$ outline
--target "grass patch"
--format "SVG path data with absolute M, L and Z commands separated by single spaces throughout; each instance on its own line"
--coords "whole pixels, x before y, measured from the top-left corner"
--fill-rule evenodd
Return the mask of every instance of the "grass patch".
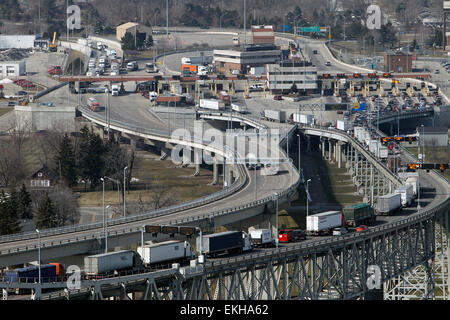
M 7 108 L 0 108 L 0 117 L 6 114 L 14 109 L 15 108 L 9 107 Z

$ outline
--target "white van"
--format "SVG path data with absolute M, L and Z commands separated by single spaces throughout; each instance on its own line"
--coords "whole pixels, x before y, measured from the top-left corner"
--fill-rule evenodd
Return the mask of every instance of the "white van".
M 97 42 L 97 48 L 98 50 L 102 50 L 103 49 L 103 45 L 102 42 Z

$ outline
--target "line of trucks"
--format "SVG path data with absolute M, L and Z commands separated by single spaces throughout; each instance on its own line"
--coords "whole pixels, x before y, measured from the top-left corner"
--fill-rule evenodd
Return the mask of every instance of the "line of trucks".
M 136 252 L 131 250 L 124 250 L 88 256 L 84 257 L 84 267 L 82 271 L 82 279 L 96 279 L 118 275 L 123 272 L 135 271 L 142 272 L 149 271 L 159 268 L 170 267 L 171 263 L 187 264 L 191 260 L 197 258 L 189 241 L 171 240 L 163 242 L 146 244 L 138 247 Z M 341 233 L 335 233 L 336 229 L 342 229 L 342 227 L 356 227 L 373 224 L 376 219 L 376 215 L 393 215 L 404 207 L 410 205 L 414 197 L 412 185 L 404 185 L 393 193 L 379 197 L 375 209 L 365 202 L 345 207 L 340 211 L 328 211 L 307 216 L 306 221 L 306 230 L 280 229 L 277 236 L 280 243 L 297 241 L 306 239 L 306 235 L 341 235 Z M 223 254 L 240 253 L 249 251 L 256 247 L 273 247 L 275 242 L 270 229 L 251 229 L 247 232 L 241 231 L 229 231 L 205 235 L 196 238 L 196 250 L 202 249 L 199 255 L 199 261 L 203 260 L 204 256 L 211 257 L 216 257 Z M 4 271 L 4 281 L 9 283 L 20 282 L 34 283 L 38 281 L 38 265 Z M 41 265 L 41 282 L 47 282 L 63 281 L 68 275 L 63 265 L 55 262 Z M 403 178 L 414 180 L 415 176 L 405 173 Z

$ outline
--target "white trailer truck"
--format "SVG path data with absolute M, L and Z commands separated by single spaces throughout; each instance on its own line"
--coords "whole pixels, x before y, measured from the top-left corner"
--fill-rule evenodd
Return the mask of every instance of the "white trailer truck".
M 130 250 L 121 250 L 123 251 L 118 251 L 84 257 L 84 270 L 87 275 L 98 275 L 112 272 L 115 270 L 121 270 L 133 268 L 134 264 L 134 257 L 135 253 Z
M 200 103 L 199 104 L 200 108 L 202 108 L 214 110 L 225 110 L 225 105 L 223 101 L 211 99 L 200 99 Z
M 375 213 L 381 215 L 391 215 L 396 213 L 397 212 L 401 211 L 402 207 L 401 196 L 400 194 L 394 194 L 396 193 L 392 194 L 389 194 L 381 196 L 378 197 L 377 202 Z
M 286 120 L 286 115 L 285 111 L 271 110 L 265 109 L 263 115 L 267 120 L 277 122 L 285 122 Z
M 329 211 L 321 213 L 307 216 L 307 220 L 306 231 L 308 235 L 314 235 L 331 234 L 332 229 L 337 227 L 342 226 L 342 213 L 339 211 Z
M 405 207 L 406 207 L 411 205 L 414 198 L 413 186 L 411 185 L 406 185 L 406 184 L 401 186 L 395 190 L 395 193 L 400 194 L 402 199 L 402 206 Z
M 190 243 L 186 241 L 179 241 L 174 240 L 137 247 L 137 251 L 142 258 L 143 262 L 147 265 L 151 265 L 163 263 L 167 263 L 179 261 L 190 260 L 193 256 Z

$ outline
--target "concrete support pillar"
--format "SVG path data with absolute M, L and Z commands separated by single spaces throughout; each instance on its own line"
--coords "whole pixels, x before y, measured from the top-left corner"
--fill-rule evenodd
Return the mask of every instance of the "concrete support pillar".
M 307 146 L 307 152 L 311 152 L 311 138 L 310 136 L 306 136 Z
M 229 165 L 227 164 L 224 169 L 225 171 L 224 187 L 230 187 L 234 180 L 233 173 L 233 165 Z
M 194 176 L 198 176 L 200 173 L 201 158 L 202 150 L 197 148 L 195 148 L 193 152 L 194 154 L 194 159 L 195 171 Z
M 164 147 L 160 147 L 160 149 L 161 155 L 160 160 L 166 160 L 170 155 L 170 150 Z
M 343 151 L 342 144 L 339 142 L 337 146 L 338 148 L 337 147 L 338 159 L 338 168 L 341 168 L 342 166 L 342 155 Z
M 325 140 L 321 140 L 321 146 L 322 156 L 325 160 Z
M 219 170 L 218 166 L 217 159 L 218 158 L 214 157 L 213 164 L 213 180 L 212 184 L 215 185 L 218 183 L 219 174 Z
M 328 158 L 329 162 L 331 162 L 332 152 L 332 144 L 330 140 L 330 139 L 327 140 L 328 144 Z

